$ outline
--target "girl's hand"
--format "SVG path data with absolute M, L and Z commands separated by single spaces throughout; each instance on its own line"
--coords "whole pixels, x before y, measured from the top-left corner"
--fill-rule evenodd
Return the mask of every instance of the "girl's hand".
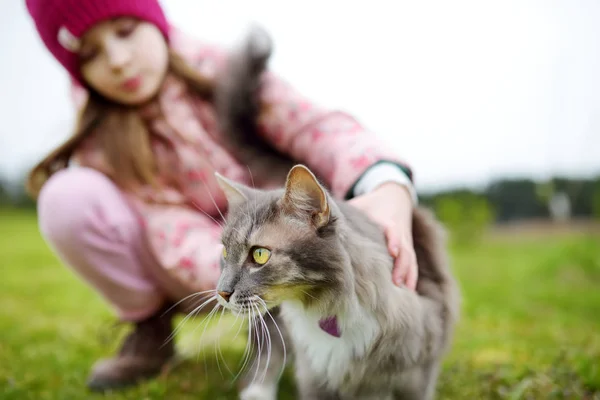
M 403 284 L 412 290 L 416 288 L 418 273 L 416 258 L 412 238 L 412 200 L 409 192 L 404 186 L 390 181 L 381 185 L 371 192 L 357 197 L 347 202 L 362 210 L 375 222 L 382 226 L 386 235 L 389 253 L 396 259 L 392 273 L 393 283 L 399 286 Z

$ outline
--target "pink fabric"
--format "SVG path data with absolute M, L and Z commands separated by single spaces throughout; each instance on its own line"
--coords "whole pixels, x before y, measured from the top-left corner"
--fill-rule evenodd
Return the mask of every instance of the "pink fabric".
M 107 19 L 124 16 L 135 17 L 152 23 L 159 28 L 165 37 L 169 38 L 169 27 L 163 11 L 157 0 L 26 0 L 27 8 L 42 40 L 50 52 L 67 70 L 73 78 L 81 82 L 76 52 L 69 48 L 69 43 L 76 44 L 81 35 L 85 33 L 90 27 L 97 23 Z
M 103 269 L 126 268 L 132 276 L 138 272 L 139 287 L 147 291 L 157 285 L 169 285 L 186 288 L 190 291 L 214 288 L 219 271 L 220 245 L 220 228 L 212 219 L 220 220 L 220 210 L 225 214 L 227 206 L 225 198 L 214 178 L 215 170 L 232 179 L 248 184 L 252 183 L 247 168 L 236 160 L 225 148 L 215 122 L 214 110 L 210 104 L 190 95 L 183 84 L 173 77 L 168 77 L 157 99 L 160 112 L 143 111 L 150 129 L 154 129 L 173 144 L 182 165 L 185 191 L 168 190 L 160 193 L 148 188 L 140 188 L 136 197 L 132 196 L 127 200 L 140 221 L 134 237 L 142 236 L 157 268 L 153 275 L 158 277 L 156 282 L 151 284 L 142 268 L 124 266 L 132 263 L 132 250 L 112 267 L 100 260 L 102 256 L 98 251 L 96 261 L 91 262 L 84 256 L 63 252 L 67 261 L 81 264 L 76 269 L 101 269 L 85 276 L 113 302 L 118 302 L 102 279 L 114 285 L 121 279 Z M 351 116 L 342 112 L 324 109 L 309 100 L 274 74 L 268 74 L 262 96 L 270 105 L 270 112 L 260 120 L 264 136 L 280 150 L 305 164 L 324 180 L 337 198 L 342 198 L 365 170 L 382 158 L 402 164 L 400 159 L 378 143 L 374 135 Z M 171 29 L 171 46 L 206 76 L 214 76 L 227 60 L 226 53 L 219 48 L 190 39 L 177 30 Z M 109 168 L 98 148 L 93 135 L 76 151 L 74 159 L 82 165 L 106 172 Z M 80 86 L 74 86 L 72 96 L 80 108 L 85 102 L 86 94 Z M 87 229 L 87 225 L 71 227 L 59 224 L 57 229 L 76 229 L 66 235 L 77 236 L 77 229 Z M 89 198 L 98 208 L 105 197 L 98 194 L 98 198 Z M 261 177 L 254 177 L 255 186 L 261 187 Z M 155 147 L 156 155 L 161 156 L 161 147 Z M 158 204 L 168 200 L 172 205 Z
M 156 262 L 149 252 L 138 217 L 128 201 L 111 181 L 94 169 L 75 167 L 55 173 L 44 186 L 38 200 L 38 213 L 41 233 L 62 261 L 69 266 L 99 293 L 116 311 L 121 318 L 127 320 L 137 320 L 155 313 L 167 299 L 178 300 L 198 290 L 204 290 L 215 287 L 219 271 L 204 271 L 202 285 L 183 287 L 173 280 Z

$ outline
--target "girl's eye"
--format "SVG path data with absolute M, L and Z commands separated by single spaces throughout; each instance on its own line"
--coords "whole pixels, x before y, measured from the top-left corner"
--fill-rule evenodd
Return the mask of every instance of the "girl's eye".
M 133 33 L 137 26 L 137 22 L 132 20 L 128 20 L 119 24 L 116 31 L 118 37 L 125 38 L 127 37 Z
M 98 53 L 96 49 L 84 49 L 79 52 L 78 57 L 79 55 L 79 62 L 82 64 L 88 63 L 94 59 Z
M 253 252 L 253 258 L 256 263 L 260 265 L 263 265 L 269 260 L 271 253 L 268 249 L 264 248 L 255 248 Z

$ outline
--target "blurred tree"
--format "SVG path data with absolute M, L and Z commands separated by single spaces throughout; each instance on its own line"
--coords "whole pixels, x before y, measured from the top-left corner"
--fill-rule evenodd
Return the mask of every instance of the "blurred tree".
M 487 199 L 482 195 L 466 191 L 455 193 L 438 198 L 435 204 L 435 210 L 438 217 L 448 230 L 453 241 L 454 242 L 461 245 L 470 245 L 475 243 L 479 240 L 486 230 L 494 222 L 494 213 L 493 208 Z
M 600 179 L 596 179 L 580 180 L 576 182 L 572 182 L 570 186 L 570 192 L 568 192 L 572 202 L 573 214 L 574 217 L 588 217 L 593 215 L 594 199 L 597 184 L 600 184 Z
M 528 179 L 504 179 L 493 182 L 486 188 L 486 194 L 490 203 L 493 204 L 496 211 L 497 220 L 501 222 L 532 218 L 547 218 L 549 214 L 548 209 L 545 202 L 540 199 L 540 190 L 539 186 L 535 181 Z M 542 190 L 542 195 L 547 194 Z M 549 188 L 545 190 L 549 193 Z
M 488 185 L 483 193 L 468 189 L 456 189 L 433 193 L 419 193 L 420 203 L 423 205 L 438 211 L 442 199 L 452 198 L 462 201 L 470 196 L 478 196 L 486 198 L 489 204 L 494 211 L 495 221 L 500 223 L 521 220 L 547 218 L 561 216 L 583 218 L 588 218 L 600 212 L 596 193 L 600 192 L 600 175 L 592 179 L 572 179 L 561 177 L 556 177 L 543 181 L 537 181 L 526 179 L 503 179 L 495 181 Z M 460 214 L 456 211 L 452 211 L 452 207 L 457 206 L 442 205 L 449 208 L 443 211 L 448 218 L 451 213 Z
M 553 181 L 549 181 L 541 182 L 536 185 L 536 194 L 539 200 L 543 202 L 544 204 L 548 204 L 550 200 L 555 192 L 555 187 Z
M 8 189 L 8 181 L 0 175 L 0 206 L 8 204 L 10 199 Z
M 594 219 L 600 220 L 600 178 L 594 183 L 594 187 L 592 197 L 592 215 Z

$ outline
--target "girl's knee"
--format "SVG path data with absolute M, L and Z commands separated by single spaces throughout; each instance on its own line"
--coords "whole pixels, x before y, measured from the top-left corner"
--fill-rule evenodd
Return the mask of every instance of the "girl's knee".
M 40 230 L 47 240 L 56 245 L 77 240 L 93 218 L 97 218 L 98 210 L 102 208 L 102 204 L 113 192 L 117 192 L 117 188 L 106 176 L 95 170 L 88 168 L 70 168 L 55 173 L 44 185 L 39 195 L 37 204 L 38 210 L 38 218 Z

